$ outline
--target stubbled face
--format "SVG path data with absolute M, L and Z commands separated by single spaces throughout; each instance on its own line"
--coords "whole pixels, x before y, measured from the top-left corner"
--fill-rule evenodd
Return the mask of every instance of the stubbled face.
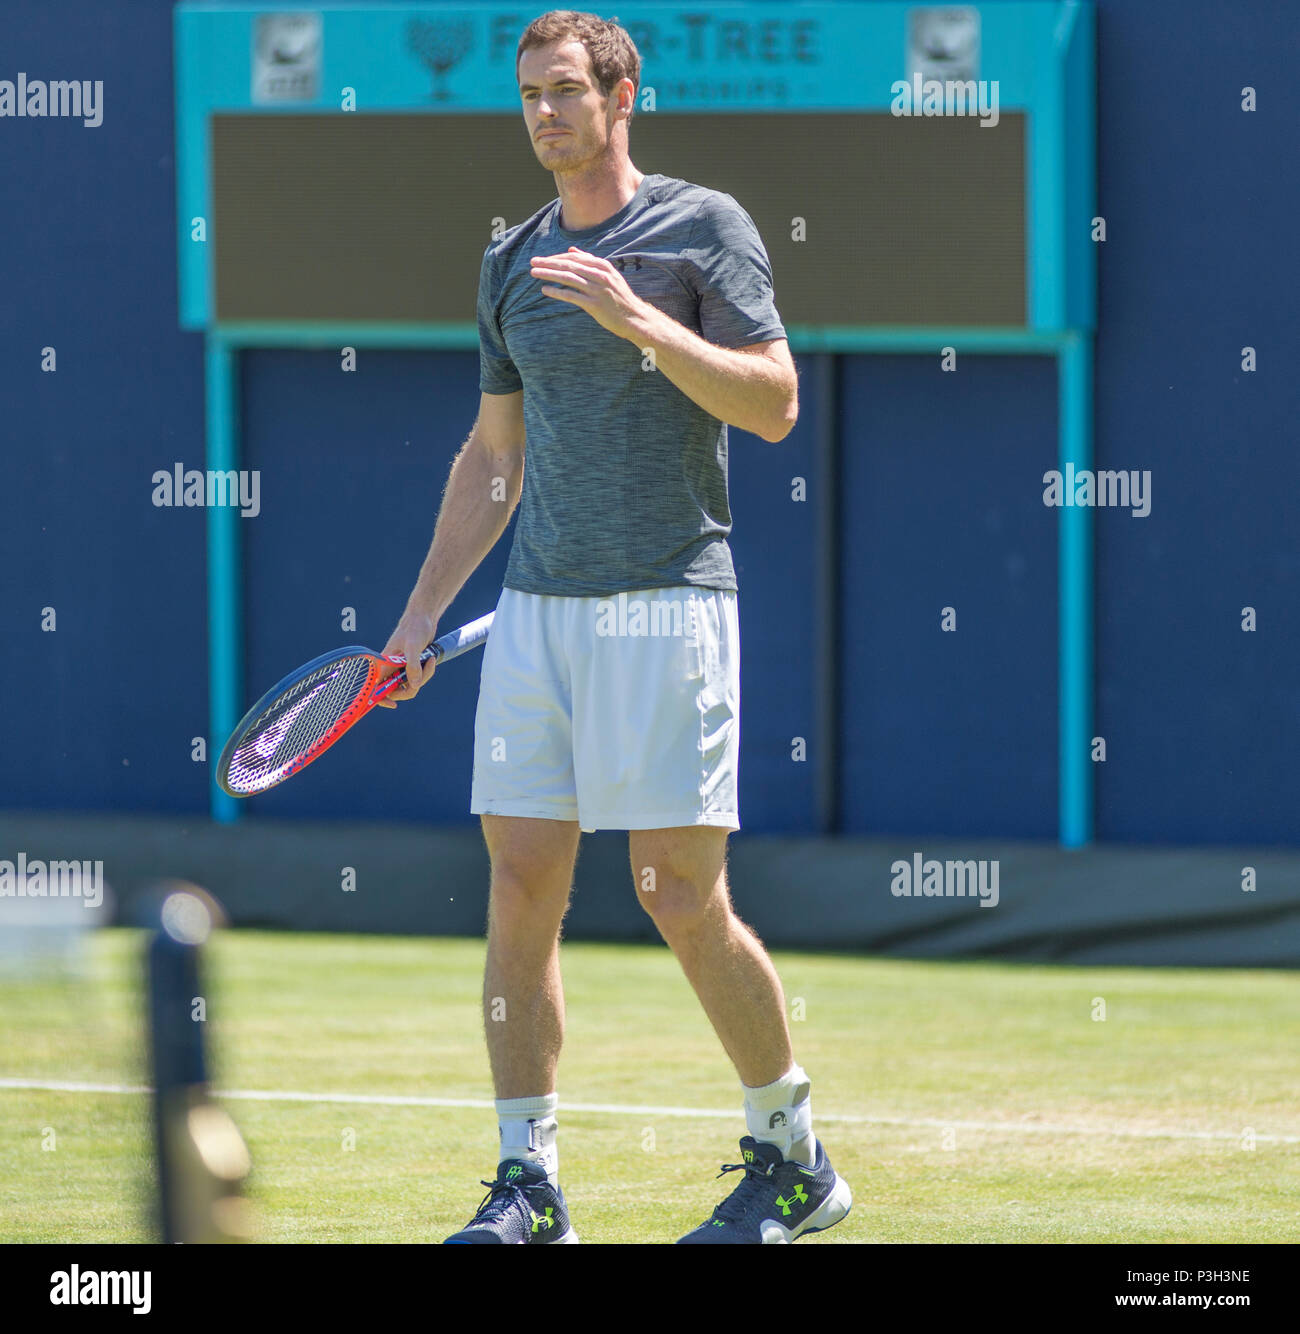
M 589 54 L 580 41 L 571 39 L 526 51 L 519 60 L 519 85 L 525 121 L 536 156 L 543 166 L 558 173 L 584 169 L 604 157 L 610 150 L 611 132 L 616 121 L 617 87 L 605 98 L 591 73 Z

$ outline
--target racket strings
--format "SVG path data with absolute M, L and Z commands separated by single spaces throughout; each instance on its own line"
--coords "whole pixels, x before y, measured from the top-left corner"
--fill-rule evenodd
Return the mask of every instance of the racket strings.
M 356 703 L 369 684 L 373 659 L 358 655 L 327 664 L 305 680 L 299 682 L 274 700 L 252 725 L 234 749 L 229 766 L 228 782 L 231 788 L 240 793 L 253 793 L 275 785 L 299 762 L 305 759 Z

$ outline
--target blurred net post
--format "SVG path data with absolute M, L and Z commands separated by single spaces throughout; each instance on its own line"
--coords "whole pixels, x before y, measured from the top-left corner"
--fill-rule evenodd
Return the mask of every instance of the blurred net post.
M 251 1216 L 242 1188 L 252 1165 L 237 1125 L 210 1097 L 204 1036 L 207 999 L 202 985 L 201 952 L 213 929 L 225 920 L 217 900 L 195 885 L 172 881 L 161 887 L 158 928 L 152 933 L 146 952 L 146 964 L 158 1197 L 157 1227 L 164 1243 L 225 1243 L 251 1240 Z

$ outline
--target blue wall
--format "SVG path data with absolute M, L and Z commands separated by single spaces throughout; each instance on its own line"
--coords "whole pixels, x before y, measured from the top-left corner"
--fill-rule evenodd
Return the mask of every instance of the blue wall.
M 1300 10 L 1287 3 L 1145 5 L 1099 3 L 1100 267 L 1096 466 L 1153 471 L 1151 517 L 1097 510 L 1097 720 L 1108 758 L 1097 770 L 1097 833 L 1102 840 L 1300 843 L 1289 765 L 1300 752 L 1300 557 L 1293 516 L 1300 479 L 1295 433 L 1297 215 L 1290 72 Z M 202 466 L 202 343 L 176 326 L 170 5 L 149 0 L 10 0 L 0 15 L 4 76 L 103 78 L 106 118 L 98 130 L 59 120 L 0 121 L 1 424 L 7 505 L 0 540 L 5 709 L 0 714 L 0 805 L 18 808 L 204 812 L 209 776 L 189 751 L 207 726 L 204 513 L 151 505 L 151 474 L 176 462 Z M 1054 455 L 1054 369 L 1040 358 L 965 358 L 955 376 L 918 357 L 844 357 L 825 401 L 812 392 L 819 359 L 802 356 L 803 419 L 779 447 L 733 432 L 732 473 L 744 656 L 742 815 L 748 830 L 816 829 L 818 755 L 792 766 L 791 738 L 818 738 L 817 656 L 790 647 L 814 639 L 817 531 L 831 509 L 840 523 L 839 826 L 848 831 L 1053 837 L 1056 817 L 1056 516 L 1041 505 L 1041 473 Z M 263 514 L 246 529 L 247 689 L 255 694 L 296 662 L 351 638 L 380 646 L 396 618 L 427 543 L 447 467 L 472 420 L 478 392 L 471 354 L 363 354 L 356 376 L 341 375 L 332 354 L 259 352 L 244 358 L 245 466 L 262 469 Z M 253 805 L 259 812 L 466 821 L 475 670 L 451 664 L 434 697 L 375 720 L 347 741 L 355 768 L 323 763 Z M 490 607 L 504 564 L 504 542 L 463 593 L 448 619 L 469 619 Z M 824 473 L 817 434 L 828 413 L 843 421 L 838 466 Z M 1241 373 L 1240 347 L 1257 347 L 1260 371 Z M 942 606 L 957 608 L 958 634 L 939 633 Z M 1239 110 L 1242 85 L 1259 89 L 1259 111 Z M 808 478 L 809 502 L 790 501 L 791 477 Z M 343 605 L 357 608 L 356 636 L 338 629 Z M 1258 608 L 1260 631 L 1240 632 L 1245 605 Z M 39 370 L 43 346 L 57 348 L 57 373 Z M 45 606 L 57 610 L 57 632 L 39 628 Z
M 841 404 L 844 443 L 841 571 L 844 683 L 840 705 L 843 724 L 842 815 L 846 831 L 1054 837 L 1056 829 L 1056 513 L 1042 505 L 1042 472 L 1056 465 L 1056 366 L 1054 358 L 960 357 L 957 372 L 943 372 L 937 358 L 880 356 L 847 358 Z M 955 613 L 955 631 L 940 626 L 945 607 Z
M 1296 120 L 1285 52 L 1296 50 L 1300 8 L 1284 1 L 1223 6 L 1207 1 L 1173 6 L 1106 3 L 1099 8 L 1099 207 L 1109 226 L 1101 252 L 1096 417 L 1098 467 L 1151 468 L 1155 501 L 1147 520 L 1097 511 L 1097 728 L 1110 744 L 1098 787 L 1098 835 L 1111 840 L 1300 842 L 1293 769 L 1300 750 L 1300 555 L 1294 499 L 1300 491 L 1295 365 L 1300 343 L 1295 307 L 1300 201 L 1294 169 Z M 1259 110 L 1242 113 L 1239 90 L 1249 84 L 1259 93 Z M 1249 345 L 1259 352 L 1258 372 L 1242 373 L 1240 349 Z M 1258 609 L 1259 631 L 1242 633 L 1241 608 Z

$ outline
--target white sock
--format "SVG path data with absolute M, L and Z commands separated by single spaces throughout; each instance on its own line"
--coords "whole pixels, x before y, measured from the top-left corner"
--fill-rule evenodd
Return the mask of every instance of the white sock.
M 786 1161 L 794 1161 L 810 1167 L 815 1164 L 816 1144 L 812 1129 L 810 1082 L 805 1072 L 796 1064 L 784 1076 L 768 1085 L 756 1088 L 743 1085 L 748 1133 L 755 1139 L 778 1147 Z
M 556 1186 L 558 1166 L 557 1124 L 558 1094 L 552 1093 L 544 1096 L 512 1099 L 497 1099 L 495 1103 L 499 1124 L 500 1147 L 499 1160 L 516 1159 L 538 1164 L 544 1168 L 552 1186 Z

